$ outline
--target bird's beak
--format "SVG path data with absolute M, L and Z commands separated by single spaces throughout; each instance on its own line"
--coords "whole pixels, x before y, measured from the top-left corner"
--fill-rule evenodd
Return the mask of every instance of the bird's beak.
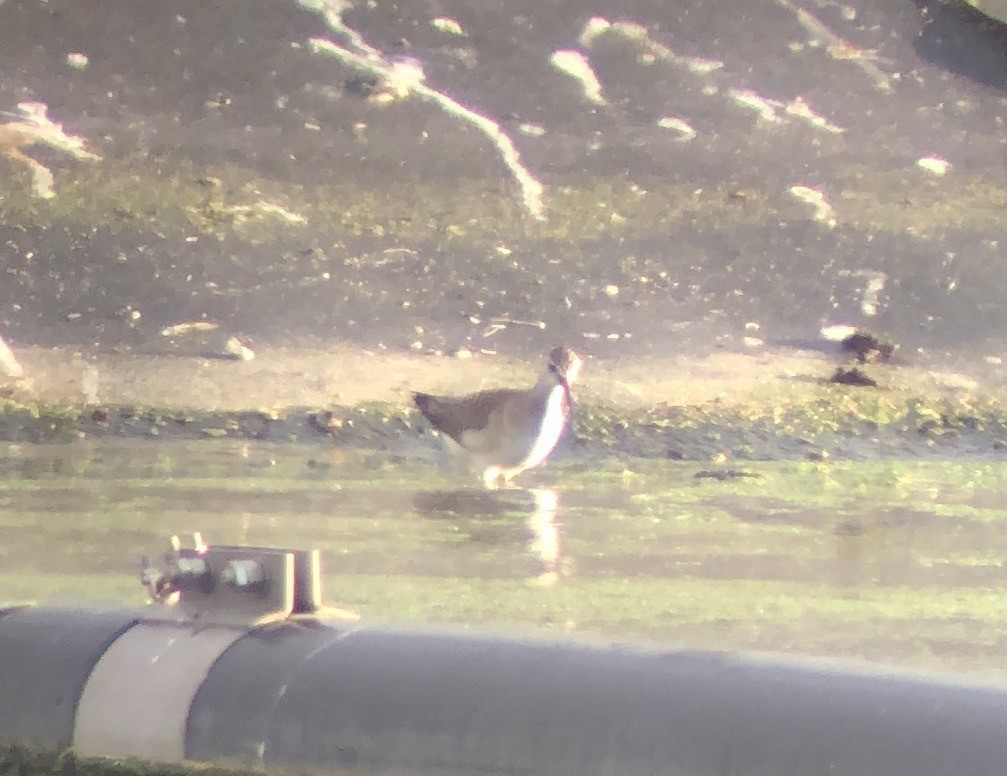
M 583 362 L 579 359 L 572 362 L 564 377 L 564 382 L 569 390 L 569 384 L 576 380 Z

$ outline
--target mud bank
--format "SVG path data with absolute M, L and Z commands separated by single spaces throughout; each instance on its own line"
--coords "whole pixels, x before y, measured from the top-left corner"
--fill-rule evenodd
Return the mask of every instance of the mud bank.
M 0 407 L 0 438 L 11 442 L 68 440 L 83 436 L 163 439 L 240 438 L 372 447 L 408 454 L 429 443 L 427 427 L 411 406 L 410 390 L 452 393 L 532 382 L 538 366 L 535 362 L 475 353 L 466 358 L 405 352 L 373 351 L 348 346 L 339 348 L 269 348 L 257 350 L 254 361 L 231 361 L 201 353 L 86 352 L 67 348 L 26 348 L 16 351 L 27 377 L 5 386 Z M 868 365 L 867 371 L 880 384 L 875 388 L 835 385 L 828 381 L 839 359 L 826 353 L 767 347 L 749 352 L 718 352 L 702 357 L 591 360 L 577 389 L 574 428 L 563 449 L 594 455 L 621 455 L 721 461 L 868 456 L 999 456 L 1007 443 L 1007 418 L 1003 390 L 980 375 L 913 366 Z

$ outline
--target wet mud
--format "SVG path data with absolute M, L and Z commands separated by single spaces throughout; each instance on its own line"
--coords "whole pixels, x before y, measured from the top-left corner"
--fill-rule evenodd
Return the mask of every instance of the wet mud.
M 132 348 L 179 321 L 210 319 L 265 344 L 319 341 L 398 349 L 475 347 L 529 358 L 562 341 L 604 358 L 708 352 L 714 346 L 739 343 L 756 325 L 762 338 L 813 337 L 822 323 L 868 323 L 926 359 L 980 359 L 1003 352 L 1002 205 L 1007 196 L 1002 167 L 1002 79 L 964 66 L 998 25 L 989 17 L 934 3 L 870 0 L 839 6 L 752 0 L 736 4 L 630 2 L 602 26 L 584 3 L 441 5 L 437 13 L 386 4 L 336 5 L 338 22 L 295 2 L 174 2 L 113 8 L 101 3 L 9 0 L 0 7 L 0 110 L 35 101 L 101 160 L 75 159 L 41 142 L 23 152 L 53 172 L 53 197 L 37 197 L 24 159 L 0 157 L 0 235 L 7 278 L 0 293 L 4 332 L 18 344 Z M 528 214 L 515 178 L 489 134 L 416 91 L 382 104 L 356 85 L 374 74 L 313 45 L 321 39 L 352 50 L 350 30 L 384 62 L 420 65 L 425 86 L 489 120 L 514 143 L 524 170 L 544 187 L 542 219 Z M 557 50 L 577 52 L 599 83 L 598 99 L 573 75 L 550 63 Z

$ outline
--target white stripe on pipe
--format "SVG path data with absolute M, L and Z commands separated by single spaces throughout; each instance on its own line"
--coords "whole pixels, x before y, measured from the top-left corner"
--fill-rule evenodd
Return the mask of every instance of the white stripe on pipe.
M 113 643 L 93 669 L 80 698 L 76 714 L 73 747 L 81 755 L 115 757 L 134 757 L 163 761 L 184 760 L 186 723 L 192 700 L 214 662 L 225 649 L 248 631 L 242 628 L 203 627 L 167 622 L 143 622 L 134 626 Z

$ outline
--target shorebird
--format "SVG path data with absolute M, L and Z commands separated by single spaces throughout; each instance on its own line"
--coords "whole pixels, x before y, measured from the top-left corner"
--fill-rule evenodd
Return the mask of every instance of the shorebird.
M 576 378 L 583 361 L 577 353 L 565 347 L 557 347 L 550 352 L 546 369 L 535 385 L 527 389 L 493 389 L 459 397 L 438 396 L 413 392 L 413 402 L 434 428 L 462 448 L 475 466 L 481 469 L 483 482 L 487 488 L 495 488 L 501 479 L 505 484 L 525 470 L 542 464 L 559 441 L 569 419 L 571 410 L 570 386 Z

